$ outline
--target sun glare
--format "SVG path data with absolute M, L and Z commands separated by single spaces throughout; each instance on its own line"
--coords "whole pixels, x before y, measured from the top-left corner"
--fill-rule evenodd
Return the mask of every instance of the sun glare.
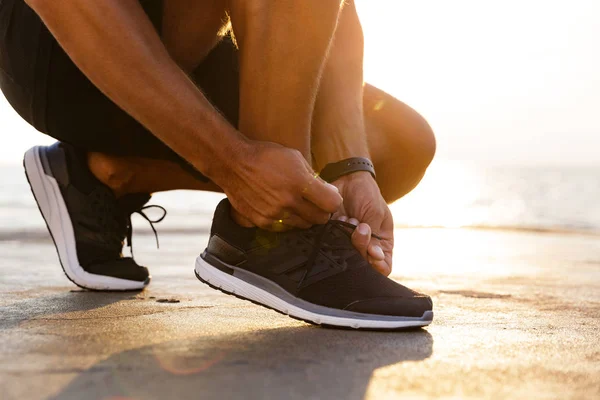
M 365 80 L 389 92 L 424 115 L 433 127 L 438 139 L 438 155 L 444 158 L 508 164 L 596 164 L 598 160 L 600 117 L 597 110 L 600 99 L 600 80 L 597 72 L 600 67 L 600 54 L 598 50 L 600 2 L 593 0 L 558 1 L 536 0 L 526 1 L 510 0 L 494 3 L 471 0 L 413 2 L 396 0 L 356 0 L 365 35 Z
M 457 228 L 468 226 L 478 225 L 485 220 L 487 215 L 485 210 L 471 206 L 481 198 L 484 178 L 475 167 L 467 163 L 444 161 L 438 161 L 431 167 L 422 183 L 409 195 L 391 206 L 397 226 L 411 226 Z

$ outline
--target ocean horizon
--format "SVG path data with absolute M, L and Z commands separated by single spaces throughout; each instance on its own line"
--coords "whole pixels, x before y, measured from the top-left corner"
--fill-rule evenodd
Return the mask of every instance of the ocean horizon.
M 443 161 L 434 163 L 419 186 L 412 192 L 391 206 L 396 228 L 458 228 L 536 232 L 549 232 L 600 235 L 600 166 L 557 166 L 553 167 L 491 166 L 469 163 Z M 5 189 L 0 194 L 0 241 L 47 239 L 47 231 L 31 194 L 21 165 L 15 164 L 0 164 L 0 176 L 5 184 Z M 224 195 L 214 193 L 185 191 L 174 191 L 154 194 L 151 204 L 159 204 L 167 209 L 168 215 L 164 223 L 156 226 L 160 234 L 195 232 L 208 232 L 215 206 Z M 151 234 L 151 229 L 143 219 L 134 217 L 134 227 L 137 234 Z

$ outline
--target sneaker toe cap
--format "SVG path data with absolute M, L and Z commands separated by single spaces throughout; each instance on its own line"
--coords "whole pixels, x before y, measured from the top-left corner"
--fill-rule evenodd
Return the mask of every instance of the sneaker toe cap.
M 425 295 L 410 297 L 381 297 L 355 301 L 344 308 L 345 310 L 350 311 L 369 314 L 394 316 L 413 317 L 422 317 L 426 311 L 432 311 L 433 305 L 431 298 Z

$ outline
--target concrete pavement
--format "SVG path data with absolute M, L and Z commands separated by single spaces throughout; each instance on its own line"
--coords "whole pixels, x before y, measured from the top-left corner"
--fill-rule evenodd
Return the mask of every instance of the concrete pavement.
M 0 399 L 163 399 L 167 398 L 214 399 L 370 399 L 405 398 L 481 398 L 600 399 L 600 239 L 586 236 L 451 230 L 405 230 L 397 232 L 396 280 L 433 295 L 436 316 L 430 328 L 400 333 L 364 332 L 324 329 L 311 326 L 215 291 L 199 283 L 193 275 L 193 261 L 206 242 L 205 233 L 162 235 L 160 252 L 153 249 L 153 237 L 136 238 L 136 256 L 151 266 L 154 282 L 142 293 L 92 293 L 78 290 L 61 275 L 51 242 L 44 236 L 3 237 L 0 245 L 4 260 L 0 264 Z

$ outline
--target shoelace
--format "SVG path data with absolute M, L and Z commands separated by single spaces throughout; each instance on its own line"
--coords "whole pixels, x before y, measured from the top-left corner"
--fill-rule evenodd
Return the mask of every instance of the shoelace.
M 128 247 L 130 248 L 131 256 L 133 259 L 133 254 L 132 235 L 133 233 L 131 217 L 134 213 L 141 215 L 146 221 L 148 221 L 155 236 L 157 247 L 159 249 L 159 241 L 157 232 L 154 226 L 155 223 L 159 223 L 164 220 L 167 214 L 166 209 L 161 206 L 157 205 L 149 205 L 141 208 L 135 211 L 128 216 L 128 225 L 126 238 Z M 144 213 L 144 210 L 152 209 L 150 208 L 154 208 L 162 210 L 163 214 L 160 218 L 153 220 Z
M 335 225 L 340 225 L 340 226 L 348 228 L 353 232 L 357 227 L 356 225 L 344 221 L 336 220 L 329 220 L 329 223 Z M 376 234 L 372 233 L 370 236 L 379 240 L 383 240 L 384 239 L 380 236 Z
M 323 249 L 323 247 L 333 250 L 353 249 L 354 247 L 351 242 L 348 244 L 334 245 L 327 243 L 323 243 L 323 238 L 326 232 L 330 231 L 334 227 L 346 228 L 353 232 L 357 227 L 357 226 L 344 221 L 334 220 L 330 219 L 326 224 L 318 228 L 314 242 L 314 248 L 307 261 L 306 265 L 308 266 L 305 271 L 298 285 L 298 289 L 302 286 L 304 282 L 310 275 L 316 264 L 316 258 Z M 375 234 L 371 234 L 371 236 L 380 240 L 383 238 Z

